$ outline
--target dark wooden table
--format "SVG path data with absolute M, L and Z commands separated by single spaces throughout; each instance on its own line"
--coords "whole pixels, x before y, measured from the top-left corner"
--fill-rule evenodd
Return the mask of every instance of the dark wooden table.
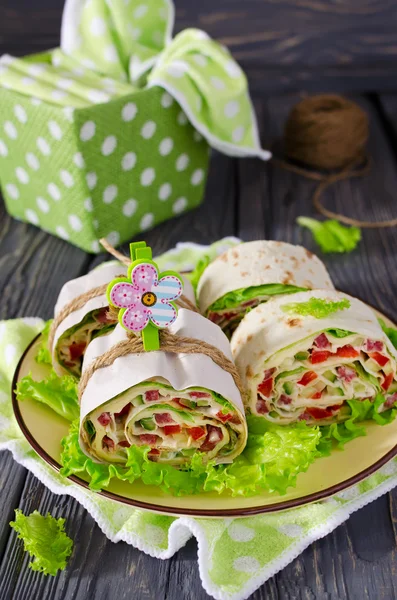
M 203 599 L 208 597 L 201 587 L 196 559 L 196 542 L 192 540 L 170 560 L 160 562 L 123 543 L 114 544 L 107 540 L 88 513 L 74 500 L 66 496 L 54 496 L 6 452 L 0 455 L 0 600 L 48 599 L 143 600 Z M 225 235 L 236 235 L 246 240 L 273 239 L 302 244 L 317 252 L 309 233 L 294 224 L 298 215 L 314 215 L 311 205 L 313 183 L 255 159 L 239 160 L 214 153 L 204 203 L 200 208 L 148 232 L 145 238 L 157 254 L 169 249 L 179 241 L 211 242 Z M 391 492 L 359 511 L 331 534 L 313 544 L 285 569 L 263 585 L 251 598 L 290 600 L 390 600 L 397 597 L 397 547 L 396 542 L 397 492 Z M 7 215 L 0 199 L 0 319 L 29 316 L 51 317 L 57 295 L 63 283 L 86 272 L 106 257 L 91 256 L 31 226 L 16 221 Z M 373 158 L 373 169 L 365 179 L 344 181 L 329 189 L 326 195 L 327 205 L 359 218 L 381 220 L 397 217 L 397 80 L 395 76 L 396 94 L 373 93 L 352 96 L 368 112 L 371 129 L 369 151 Z M 391 230 L 365 230 L 359 248 L 350 255 L 321 256 L 330 272 L 336 287 L 361 298 L 397 320 L 397 231 Z M 66 571 L 55 577 L 45 577 L 28 569 L 28 559 L 9 524 L 17 507 L 27 514 L 36 509 L 67 518 L 67 531 L 74 541 L 74 551 Z M 62 1 L 42 0 L 41 12 L 30 3 L 5 0 L 0 7 L 0 50 L 19 54 L 55 45 Z M 271 147 L 281 138 L 285 119 L 290 109 L 299 98 L 298 94 L 264 96 L 258 92 L 255 103 L 264 147 Z M 217 12 L 218 20 L 207 15 L 208 29 L 221 18 Z M 380 2 L 385 9 L 392 11 L 394 3 Z M 299 3 L 319 9 L 323 3 Z M 241 9 L 235 10 L 234 17 L 241 20 Z M 26 38 L 25 31 L 33 34 Z

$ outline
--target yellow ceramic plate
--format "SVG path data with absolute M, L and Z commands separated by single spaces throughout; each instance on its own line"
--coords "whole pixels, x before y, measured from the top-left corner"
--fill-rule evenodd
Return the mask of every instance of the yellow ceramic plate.
M 302 505 L 328 497 L 360 481 L 375 471 L 397 454 L 397 420 L 387 426 L 380 426 L 372 422 L 367 422 L 367 436 L 358 438 L 348 443 L 343 451 L 335 449 L 330 456 L 316 460 L 309 468 L 307 472 L 298 476 L 297 485 L 282 496 L 265 492 L 250 498 L 234 498 L 226 494 L 206 493 L 194 496 L 174 497 L 164 493 L 154 486 L 148 486 L 139 481 L 132 484 L 115 480 L 110 485 L 107 490 L 98 493 L 118 502 L 167 514 L 210 517 L 243 516 L 281 510 Z M 44 405 L 33 400 L 18 403 L 13 393 L 13 403 L 15 415 L 26 438 L 35 451 L 56 470 L 60 470 L 60 441 L 68 432 L 68 422 Z M 26 351 L 17 368 L 14 380 L 13 389 L 20 378 L 31 372 L 37 381 L 48 375 L 49 369 L 36 363 L 34 359 L 39 341 L 38 337 Z M 73 476 L 69 478 L 81 486 L 88 487 L 86 479 Z M 380 315 L 389 325 L 394 326 L 392 322 L 384 316 Z

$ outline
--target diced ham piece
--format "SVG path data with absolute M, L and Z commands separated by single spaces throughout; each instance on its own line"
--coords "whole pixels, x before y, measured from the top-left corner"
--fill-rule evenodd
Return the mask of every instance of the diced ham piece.
M 120 442 L 119 441 L 118 446 L 126 448 L 130 447 L 132 445 L 126 440 L 124 440 Z
M 259 414 L 266 414 L 269 412 L 269 408 L 267 406 L 266 401 L 261 398 L 260 399 L 259 395 L 256 404 L 256 410 L 258 413 Z
M 196 441 L 206 436 L 206 429 L 203 427 L 192 427 L 188 429 L 188 431 L 189 435 Z
M 69 350 L 70 358 L 74 361 L 82 357 L 86 348 L 87 344 L 84 342 L 77 343 L 73 342 L 69 348 Z
M 145 400 L 148 401 L 158 401 L 159 399 L 159 391 L 157 390 L 150 390 L 145 393 Z
M 284 394 L 280 394 L 282 395 L 279 398 L 279 403 L 286 405 L 287 405 L 291 404 L 292 400 L 293 399 Z
M 110 450 L 114 450 L 115 446 L 115 444 L 113 440 L 108 436 L 104 436 L 102 439 L 102 447 Z
M 209 452 L 213 450 L 220 441 L 222 440 L 223 436 L 221 429 L 217 427 L 211 425 L 207 425 L 207 435 L 203 443 L 200 447 L 200 451 L 201 450 L 205 452 Z
M 209 393 L 197 391 L 191 391 L 189 395 L 190 397 L 195 399 L 204 398 L 210 398 L 211 396 Z
M 180 433 L 182 428 L 181 427 L 179 424 L 174 424 L 176 425 L 164 425 L 163 430 L 166 436 L 167 435 L 171 435 L 175 434 Z
M 386 365 L 389 362 L 389 358 L 386 356 L 376 351 L 377 352 L 374 352 L 368 353 L 371 359 L 372 359 L 376 362 L 382 367 Z
M 142 444 L 149 445 L 155 445 L 159 438 L 157 435 L 151 434 L 141 434 L 139 437 L 140 440 Z
M 223 317 L 224 316 L 217 314 L 219 313 L 212 312 L 208 314 L 208 319 L 216 324 L 220 323 L 222 321 Z
M 384 345 L 382 341 L 376 341 L 368 339 L 367 339 L 364 345 L 364 349 L 368 352 L 382 352 L 383 350 Z
M 338 374 L 338 377 L 347 383 L 351 382 L 353 379 L 357 377 L 357 374 L 355 370 L 349 367 L 345 366 L 341 366 L 336 369 Z
M 325 333 L 321 333 L 314 341 L 314 343 L 318 348 L 323 349 L 330 347 L 331 344 L 330 343 Z
M 276 369 L 277 368 L 270 368 L 272 369 L 267 369 L 264 374 L 264 378 L 263 379 L 265 380 L 269 378 L 275 373 Z
M 350 345 L 346 345 L 337 349 L 336 354 L 336 356 L 343 358 L 355 358 L 359 356 L 359 352 L 354 348 Z
M 106 427 L 111 421 L 111 417 L 109 412 L 104 412 L 98 417 L 98 421 L 102 426 Z
M 392 395 L 388 397 L 384 403 L 384 407 L 388 409 L 392 407 L 397 401 L 397 393 L 393 393 Z
M 383 383 L 381 385 L 382 389 L 386 391 L 388 390 L 393 381 L 394 377 L 393 373 L 388 374 L 390 375 L 385 376 Z
M 117 418 L 121 418 L 129 413 L 130 407 L 131 407 L 131 403 L 129 403 L 125 405 L 120 412 L 116 413 L 114 413 L 114 416 Z
M 110 316 L 109 309 L 106 307 L 99 309 L 96 315 L 95 314 L 95 319 L 100 323 L 104 324 L 109 323 L 113 323 L 114 321 Z
M 325 350 L 313 350 L 311 355 L 310 360 L 312 364 L 316 364 L 324 362 L 333 354 L 329 351 Z
M 161 426 L 165 424 L 170 424 L 175 423 L 170 414 L 171 413 L 156 413 L 154 416 L 156 423 Z
M 306 412 L 304 412 L 299 416 L 298 421 L 307 421 L 311 419 L 310 415 Z
M 161 454 L 160 450 L 159 450 L 155 448 L 151 449 L 148 453 L 148 456 L 157 456 Z

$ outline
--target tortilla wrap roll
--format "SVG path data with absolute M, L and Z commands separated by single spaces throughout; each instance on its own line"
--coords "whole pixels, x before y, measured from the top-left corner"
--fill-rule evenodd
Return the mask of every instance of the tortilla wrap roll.
M 396 361 L 397 351 L 382 330 L 373 311 L 361 301 L 337 291 L 316 290 L 275 298 L 255 308 L 245 316 L 234 333 L 231 342 L 233 356 L 248 393 L 246 397 L 248 412 L 280 424 L 287 424 L 302 420 L 312 424 L 327 424 L 344 421 L 352 415 L 349 400 L 376 402 L 376 411 L 380 413 L 392 407 L 397 400 Z
M 149 457 L 153 460 L 177 466 L 188 464 L 196 452 L 203 453 L 205 460 L 215 459 L 217 463 L 230 463 L 246 447 L 247 429 L 241 395 L 233 377 L 206 354 L 171 353 L 160 350 L 150 352 L 132 353 L 116 358 L 110 366 L 99 368 L 92 373 L 81 396 L 80 444 L 83 451 L 97 462 L 114 463 L 126 463 L 128 447 L 133 445 L 150 447 Z M 177 319 L 169 328 L 170 333 L 182 338 L 192 338 L 215 346 L 231 361 L 230 347 L 227 338 L 218 327 L 197 313 L 180 308 Z M 88 348 L 84 359 L 83 374 L 97 358 L 102 356 L 117 344 L 129 339 L 126 330 L 118 324 L 116 328 L 110 335 L 95 339 Z
M 198 303 L 202 313 L 222 328 L 229 337 L 248 310 L 277 295 L 289 294 L 308 289 L 335 289 L 324 265 L 319 258 L 303 247 L 282 242 L 261 240 L 241 244 L 226 251 L 206 267 L 198 283 L 197 292 Z
M 52 357 L 53 367 L 58 376 L 68 374 L 79 378 L 81 374 L 82 364 L 86 348 L 92 340 L 99 336 L 108 334 L 114 329 L 118 321 L 109 309 L 109 305 L 106 294 L 107 285 L 115 278 L 126 275 L 128 269 L 125 265 L 112 261 L 102 265 L 85 275 L 67 282 L 62 288 L 57 301 L 54 312 L 54 330 L 50 346 Z M 96 292 L 93 297 L 84 301 L 81 307 L 71 311 L 66 308 L 84 294 L 88 293 L 103 286 L 103 292 Z M 195 303 L 194 292 L 188 279 L 182 275 L 184 283 L 184 294 L 190 302 Z M 57 323 L 58 318 L 65 309 L 69 313 Z

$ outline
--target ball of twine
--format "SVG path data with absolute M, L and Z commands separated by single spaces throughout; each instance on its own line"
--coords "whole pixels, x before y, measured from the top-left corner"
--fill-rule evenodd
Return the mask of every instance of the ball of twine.
M 304 99 L 293 107 L 286 122 L 284 136 L 284 149 L 287 161 L 274 159 L 275 163 L 284 168 L 319 182 L 313 196 L 313 204 L 320 213 L 329 218 L 338 220 L 344 223 L 365 228 L 391 227 L 397 225 L 397 219 L 377 222 L 358 220 L 329 210 L 323 206 L 321 200 L 324 190 L 333 183 L 353 177 L 365 176 L 370 170 L 371 162 L 366 150 L 369 133 L 369 123 L 367 114 L 358 104 L 341 96 L 333 94 L 311 96 Z

